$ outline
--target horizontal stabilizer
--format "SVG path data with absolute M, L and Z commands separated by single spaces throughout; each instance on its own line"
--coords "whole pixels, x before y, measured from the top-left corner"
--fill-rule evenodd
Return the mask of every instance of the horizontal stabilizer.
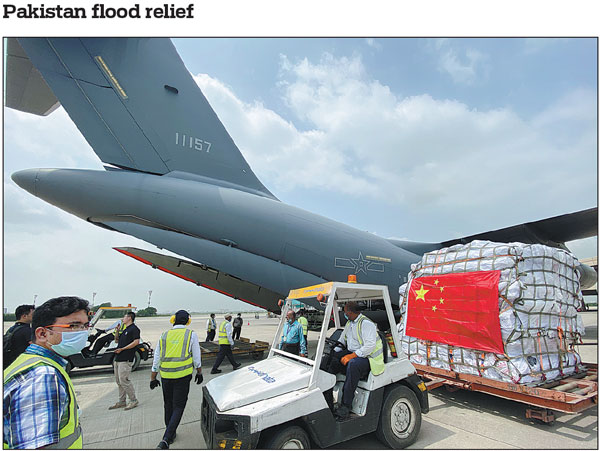
M 102 162 L 117 167 L 162 175 L 170 173 L 190 173 L 207 179 L 225 182 L 233 188 L 239 187 L 274 198 L 255 175 L 185 66 L 170 40 L 158 38 L 19 38 L 19 43 L 26 54 Z
M 33 65 L 16 39 L 17 38 L 7 38 L 6 63 L 6 75 L 5 106 L 20 111 L 42 116 L 48 115 L 58 107 L 60 103 L 42 77 L 40 73 Z
M 272 291 L 234 277 L 212 268 L 185 259 L 168 256 L 141 249 L 128 247 L 113 248 L 114 249 L 143 263 L 198 285 L 252 305 L 264 308 L 270 311 L 280 311 L 277 301 L 283 296 Z

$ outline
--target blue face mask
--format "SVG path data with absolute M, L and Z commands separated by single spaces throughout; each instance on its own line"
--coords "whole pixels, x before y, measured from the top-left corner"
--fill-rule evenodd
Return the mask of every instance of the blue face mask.
M 346 313 L 344 313 L 344 316 L 346 320 L 350 320 L 349 319 Z
M 62 339 L 60 343 L 55 345 L 51 345 L 52 350 L 58 354 L 64 357 L 79 353 L 85 346 L 88 338 L 88 333 L 87 329 L 82 331 L 70 332 L 62 332 Z

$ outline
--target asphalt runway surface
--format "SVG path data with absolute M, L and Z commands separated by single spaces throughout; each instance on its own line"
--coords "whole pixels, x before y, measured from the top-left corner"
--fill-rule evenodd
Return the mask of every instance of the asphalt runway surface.
M 597 406 L 575 415 L 557 413 L 555 423 L 543 424 L 525 418 L 526 405 L 485 394 L 460 390 L 452 393 L 441 387 L 429 393 L 430 412 L 424 416 L 419 437 L 410 449 L 598 449 L 598 410 Z M 127 412 L 122 409 L 109 411 L 108 407 L 117 401 L 118 393 L 111 366 L 73 370 L 72 379 L 82 413 L 81 422 L 84 433 L 84 447 L 90 449 L 154 449 L 161 439 L 164 431 L 162 393 L 160 388 L 151 391 L 149 387 L 151 361 L 146 361 L 131 376 L 140 406 Z M 204 449 L 205 445 L 200 428 L 201 387 L 192 383 L 187 406 L 171 449 Z M 258 321 L 253 314 L 246 314 L 241 336 L 253 340 L 273 341 L 279 320 L 266 318 L 263 313 Z M 153 347 L 163 331 L 171 327 L 167 317 L 140 318 L 136 321 L 144 340 L 151 342 Z M 339 445 L 333 449 L 382 449 L 382 445 L 372 433 Z M 583 342 L 597 342 L 597 311 L 582 313 L 587 332 Z M 202 342 L 205 338 L 206 316 L 193 316 L 190 328 L 196 330 Z M 597 363 L 597 345 L 578 347 L 584 361 Z M 214 359 L 203 359 L 204 383 L 217 376 L 209 374 Z M 317 332 L 309 332 L 309 351 L 316 348 Z M 251 365 L 256 360 L 249 356 L 238 359 L 243 366 Z M 221 367 L 224 375 L 233 370 L 226 359 Z M 98 327 L 108 327 L 115 320 L 101 320 Z

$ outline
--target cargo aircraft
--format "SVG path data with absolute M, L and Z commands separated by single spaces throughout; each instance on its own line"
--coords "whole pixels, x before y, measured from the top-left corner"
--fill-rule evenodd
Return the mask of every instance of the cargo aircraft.
M 169 39 L 79 38 L 9 38 L 7 44 L 6 103 L 8 107 L 39 115 L 48 115 L 61 104 L 105 166 L 105 171 L 73 169 L 29 169 L 14 173 L 11 179 L 28 192 L 96 226 L 130 235 L 181 256 L 177 257 L 135 248 L 114 248 L 119 252 L 198 285 L 274 312 L 280 311 L 278 302 L 290 289 L 331 281 L 346 281 L 349 274 L 357 275 L 359 282 L 388 285 L 393 304 L 398 302 L 398 290 L 413 264 L 427 251 L 480 239 L 508 242 L 540 243 L 564 248 L 564 242 L 597 235 L 597 207 L 582 211 L 438 243 L 426 243 L 386 239 L 281 202 L 257 178 L 195 82 Z M 591 267 L 579 265 L 583 288 L 594 284 L 597 276 Z

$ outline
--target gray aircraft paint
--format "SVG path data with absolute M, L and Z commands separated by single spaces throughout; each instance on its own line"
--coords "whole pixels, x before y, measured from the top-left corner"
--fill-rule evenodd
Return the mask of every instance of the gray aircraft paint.
M 399 286 L 422 253 L 461 241 L 461 239 L 438 243 L 417 243 L 385 239 L 281 202 L 259 181 L 201 92 L 168 39 L 79 38 L 11 38 L 8 45 L 7 66 L 7 92 L 23 86 L 23 79 L 40 95 L 7 96 L 7 106 L 37 114 L 47 114 L 58 99 L 108 170 L 34 169 L 17 172 L 11 176 L 18 185 L 40 198 L 93 224 L 131 235 L 187 258 L 190 262 L 133 249 L 130 253 L 157 266 L 159 260 L 175 274 L 185 265 L 188 279 L 207 287 L 221 275 L 218 286 L 229 295 L 277 312 L 277 299 L 286 295 L 290 289 L 328 281 L 346 281 L 348 274 L 356 274 L 360 283 L 387 284 L 393 303 L 397 304 Z M 506 239 L 561 244 L 560 233 L 550 235 L 539 224 L 556 224 L 546 220 L 478 235 L 479 239 Z M 597 234 L 597 208 L 569 215 L 561 220 L 559 231 L 571 239 Z M 580 225 L 575 234 L 569 227 L 574 224 Z M 23 61 L 25 53 L 32 64 Z

